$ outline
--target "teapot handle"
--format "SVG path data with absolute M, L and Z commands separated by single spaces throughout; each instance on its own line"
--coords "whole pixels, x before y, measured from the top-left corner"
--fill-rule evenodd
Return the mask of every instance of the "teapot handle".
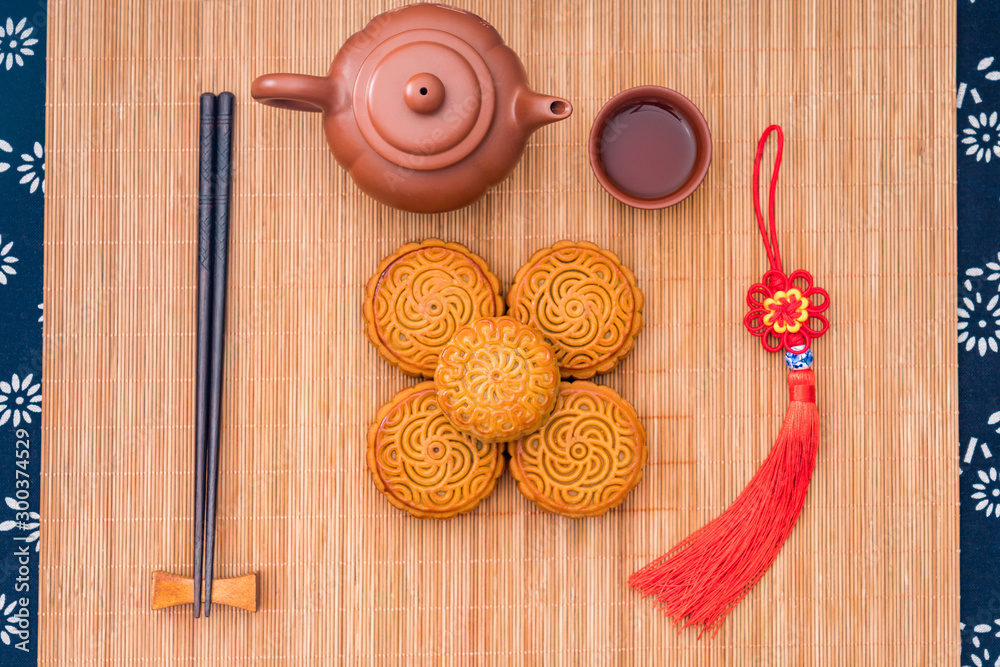
M 251 94 L 254 99 L 262 104 L 290 110 L 313 112 L 326 111 L 333 103 L 332 86 L 329 78 L 308 75 L 279 73 L 264 75 L 256 78 L 251 85 Z

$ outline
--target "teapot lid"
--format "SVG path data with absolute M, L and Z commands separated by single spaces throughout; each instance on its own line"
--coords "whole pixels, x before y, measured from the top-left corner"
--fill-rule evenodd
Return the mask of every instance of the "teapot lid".
M 420 28 L 397 33 L 376 46 L 362 64 L 354 86 L 353 107 L 358 127 L 366 142 L 383 158 L 403 167 L 420 170 L 441 169 L 461 160 L 474 150 L 485 136 L 492 122 L 495 103 L 494 82 L 488 66 L 475 48 L 455 34 L 434 29 Z

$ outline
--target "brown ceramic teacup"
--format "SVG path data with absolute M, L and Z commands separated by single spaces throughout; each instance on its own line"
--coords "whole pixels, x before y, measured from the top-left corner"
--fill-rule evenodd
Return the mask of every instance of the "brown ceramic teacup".
M 710 131 L 704 116 L 688 98 L 673 90 L 657 86 L 640 86 L 623 91 L 607 102 L 598 114 L 592 126 L 589 143 L 590 162 L 597 180 L 616 199 L 633 207 L 645 209 L 660 209 L 678 203 L 694 192 L 703 180 L 711 162 L 712 144 Z

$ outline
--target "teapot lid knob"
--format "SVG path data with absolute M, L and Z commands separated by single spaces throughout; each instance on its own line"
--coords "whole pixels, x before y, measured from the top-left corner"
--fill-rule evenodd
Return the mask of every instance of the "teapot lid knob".
M 423 114 L 433 113 L 439 109 L 444 101 L 445 93 L 444 85 L 438 77 L 428 72 L 422 72 L 411 77 L 404 86 L 404 98 L 408 107 L 415 112 Z

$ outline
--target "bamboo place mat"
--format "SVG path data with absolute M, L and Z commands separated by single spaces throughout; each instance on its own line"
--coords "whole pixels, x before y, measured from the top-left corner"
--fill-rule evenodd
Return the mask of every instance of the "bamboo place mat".
M 479 203 L 446 216 L 411 215 L 383 207 L 361 193 L 327 151 L 317 115 L 279 111 L 253 103 L 247 90 L 255 75 L 278 71 L 323 74 L 341 42 L 396 1 L 50 1 L 45 297 L 45 387 L 40 649 L 42 662 L 486 664 L 941 665 L 959 661 L 955 315 L 954 8 L 952 2 L 644 2 L 625 3 L 469 1 L 466 6 L 491 22 L 522 57 L 535 89 L 572 100 L 574 116 L 535 134 L 514 174 Z M 646 293 L 645 328 L 629 360 L 603 379 L 634 403 L 649 432 L 650 457 L 645 479 L 622 507 L 599 519 L 569 520 L 544 514 L 520 496 L 509 474 L 476 512 L 445 522 L 418 521 L 394 509 L 374 489 L 364 464 L 365 432 L 379 405 L 411 381 L 382 361 L 362 333 L 362 286 L 381 258 L 404 243 L 432 236 L 463 243 L 485 258 L 506 284 L 532 252 L 563 238 L 591 240 L 620 254 Z M 750 177 L 756 139 L 770 122 L 783 125 L 788 141 L 777 202 L 785 266 L 810 269 L 833 296 L 832 331 L 815 346 L 823 432 L 816 472 L 801 520 L 773 567 L 713 639 L 682 632 L 626 588 L 626 576 L 720 512 L 745 485 L 774 442 L 787 404 L 784 363 L 743 330 L 744 292 L 765 270 L 765 256 L 753 222 Z M 238 98 L 217 575 L 260 571 L 262 608 L 255 615 L 218 607 L 209 620 L 193 620 L 190 607 L 150 612 L 152 570 L 191 574 L 198 94 L 230 89 Z M 647 82 L 678 88 L 703 109 L 714 134 L 714 160 L 706 181 L 693 197 L 668 211 L 644 212 L 622 206 L 600 190 L 584 150 L 591 121 L 604 101 L 626 87 Z

